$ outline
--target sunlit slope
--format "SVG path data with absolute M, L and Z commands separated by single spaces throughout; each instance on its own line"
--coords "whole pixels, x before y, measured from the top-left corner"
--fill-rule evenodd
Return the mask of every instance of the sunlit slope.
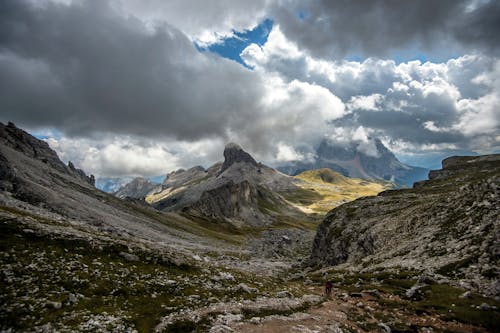
M 382 191 L 393 188 L 393 184 L 388 182 L 373 181 L 355 178 L 349 178 L 327 168 L 306 171 L 294 177 L 302 182 L 297 182 L 297 185 L 303 190 L 283 194 L 289 201 L 300 207 L 303 211 L 311 213 L 325 213 L 334 208 L 342 204 L 356 199 L 360 197 L 376 195 Z

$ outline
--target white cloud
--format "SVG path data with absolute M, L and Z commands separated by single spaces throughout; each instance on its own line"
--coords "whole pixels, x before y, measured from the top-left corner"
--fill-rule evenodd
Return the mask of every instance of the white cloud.
M 306 52 L 299 49 L 295 43 L 289 41 L 278 26 L 273 28 L 268 41 L 263 47 L 249 48 L 242 53 L 244 60 L 255 67 L 260 73 L 270 73 L 281 78 L 285 82 L 306 82 L 313 85 L 325 88 L 345 102 L 345 109 L 342 116 L 333 126 L 350 127 L 354 132 L 360 125 L 375 136 L 386 137 L 392 140 L 403 140 L 414 144 L 415 149 L 433 149 L 440 147 L 460 146 L 464 149 L 476 150 L 485 147 L 480 145 L 488 144 L 492 149 L 495 144 L 493 140 L 483 138 L 499 130 L 497 104 L 500 89 L 495 71 L 498 61 L 494 58 L 478 54 L 466 55 L 440 63 L 413 61 L 397 64 L 394 60 L 374 59 L 369 58 L 361 62 L 355 61 L 330 61 L 313 57 Z M 281 50 L 291 50 L 291 57 Z M 326 128 L 324 134 L 331 132 L 332 128 Z M 369 114 L 374 111 L 378 111 L 376 116 Z M 367 146 L 367 151 L 374 151 Z
M 384 96 L 380 94 L 374 94 L 366 96 L 352 96 L 346 107 L 351 110 L 359 110 L 376 111 L 380 110 L 380 103 L 384 100 Z
M 160 0 L 113 0 L 114 6 L 119 9 L 126 15 L 131 15 L 147 22 L 152 26 L 166 22 L 181 30 L 193 40 L 202 45 L 215 43 L 228 36 L 232 36 L 234 31 L 241 31 L 253 28 L 267 16 L 267 8 L 274 2 L 270 0 L 214 0 L 210 1 L 200 0 L 170 0 L 166 1 Z
M 162 175 L 179 168 L 187 168 L 201 164 L 207 167 L 216 161 L 221 159 L 224 142 L 219 139 L 208 139 L 195 142 L 175 141 L 159 142 L 149 139 L 126 136 L 110 136 L 93 139 L 83 138 L 56 138 L 52 137 L 45 140 L 55 150 L 63 161 L 71 161 L 79 168 L 99 177 L 117 176 L 121 177 L 128 176 L 153 176 Z
M 277 153 L 276 160 L 279 162 L 284 162 L 302 160 L 304 159 L 304 156 L 296 151 L 294 148 L 282 142 L 280 142 L 277 147 L 278 151 Z

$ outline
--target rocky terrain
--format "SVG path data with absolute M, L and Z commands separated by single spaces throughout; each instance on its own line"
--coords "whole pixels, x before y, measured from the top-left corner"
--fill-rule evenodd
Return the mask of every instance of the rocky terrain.
M 443 170 L 430 171 L 430 180 L 416 183 L 413 189 L 385 191 L 374 197 L 363 198 L 343 205 L 330 212 L 318 229 L 311 257 L 312 262 L 319 265 L 340 265 L 346 268 L 356 266 L 379 271 L 391 267 L 417 268 L 445 279 L 453 280 L 454 284 L 461 285 L 490 296 L 500 296 L 499 267 L 500 241 L 500 154 L 478 157 L 451 157 L 443 161 Z
M 168 175 L 163 184 L 165 189 L 161 192 L 147 197 L 146 200 L 156 208 L 165 211 L 180 211 L 191 218 L 200 218 L 218 222 L 222 221 L 239 228 L 268 226 L 278 221 L 278 217 L 285 216 L 293 220 L 309 220 L 308 216 L 287 202 L 280 193 L 298 190 L 297 180 L 260 163 L 257 163 L 253 157 L 236 144 L 230 143 L 224 148 L 224 162 L 213 166 L 206 170 L 200 167 L 195 167 L 186 171 L 182 170 Z
M 95 189 L 91 178 L 71 165 L 66 166 L 46 144 L 11 124 L 0 126 L 0 332 L 376 332 L 495 332 L 500 316 L 492 282 L 498 280 L 496 242 L 497 223 L 487 227 L 498 212 L 497 158 L 466 159 L 467 170 L 464 174 L 461 160 L 446 160 L 443 171 L 431 173 L 432 181 L 417 184 L 414 190 L 390 191 L 372 199 L 362 199 L 343 205 L 331 212 L 317 234 L 313 256 L 311 252 L 318 213 L 307 214 L 299 208 L 309 207 L 314 198 L 327 200 L 319 185 L 335 196 L 333 184 L 353 182 L 360 190 L 369 187 L 360 180 L 350 180 L 330 171 L 319 171 L 302 175 L 303 180 L 282 175 L 241 155 L 228 154 L 226 168 L 221 172 L 223 163 L 210 168 L 178 171 L 169 175 L 162 186 L 164 194 L 186 191 L 186 182 L 196 185 L 210 178 L 222 187 L 207 188 L 187 209 L 159 211 L 142 200 L 130 198 L 122 199 Z M 333 216 L 347 207 L 371 200 L 386 200 L 404 195 L 408 206 L 415 204 L 411 193 L 427 202 L 429 212 L 439 201 L 443 203 L 433 217 L 445 217 L 441 207 L 458 210 L 453 200 L 462 200 L 450 179 L 459 183 L 472 206 L 463 201 L 466 216 L 480 220 L 476 234 L 468 231 L 459 215 L 456 229 L 442 225 L 440 233 L 431 233 L 427 227 L 422 227 L 422 235 L 437 235 L 431 246 L 443 245 L 439 259 L 449 265 L 428 265 L 402 253 L 397 255 L 389 245 L 386 258 L 383 250 L 375 245 L 373 255 L 348 257 L 344 262 L 329 259 L 334 253 L 318 241 Z M 246 227 L 224 222 L 228 215 L 241 212 L 233 206 L 210 205 L 234 197 L 234 202 L 260 208 L 263 215 L 277 207 L 253 194 L 253 189 L 269 191 L 268 198 L 279 198 L 276 204 L 296 208 L 292 215 L 270 214 L 270 225 Z M 478 262 L 454 261 L 466 250 L 446 240 L 453 237 L 462 245 L 473 244 Z M 366 230 L 349 225 L 345 231 L 362 240 Z M 223 209 L 212 219 L 191 213 L 190 208 L 199 212 Z M 427 255 L 415 249 L 421 247 L 420 230 L 414 228 L 415 254 Z M 331 296 L 323 294 L 326 279 L 333 281 L 334 288 Z M 366 258 L 385 258 L 378 267 Z M 483 275 L 479 284 L 473 284 L 475 274 Z M 406 231 L 406 225 L 399 231 L 405 244 Z M 315 191 L 300 186 L 318 187 Z M 392 210 L 391 219 L 399 212 Z M 387 245 L 396 243 L 386 238 Z M 353 244 L 353 253 L 360 252 Z M 393 240 L 400 236 L 392 233 Z
M 307 162 L 297 161 L 278 167 L 278 170 L 290 175 L 296 175 L 304 171 L 325 168 L 331 169 L 349 177 L 369 179 L 377 179 L 391 181 L 401 186 L 411 187 L 414 182 L 428 178 L 427 177 L 428 170 L 424 168 L 411 166 L 401 163 L 391 151 L 385 147 L 379 139 L 374 140 L 376 150 L 376 154 L 372 155 L 363 152 L 358 149 L 359 144 L 353 143 L 347 146 L 343 146 L 335 144 L 325 139 L 321 142 L 316 151 L 316 156 L 314 162 Z
M 217 221 L 224 221 L 239 228 L 265 226 L 282 222 L 283 220 L 300 222 L 315 221 L 330 209 L 343 203 L 365 195 L 372 195 L 392 187 L 391 182 L 376 182 L 358 179 L 349 179 L 329 169 L 308 172 L 294 177 L 288 176 L 258 162 L 237 144 L 231 143 L 225 147 L 223 163 L 218 163 L 206 170 L 199 165 L 188 170 L 182 169 L 168 174 L 162 185 L 164 190 L 147 196 L 146 201 L 162 211 L 181 211 L 186 216 Z

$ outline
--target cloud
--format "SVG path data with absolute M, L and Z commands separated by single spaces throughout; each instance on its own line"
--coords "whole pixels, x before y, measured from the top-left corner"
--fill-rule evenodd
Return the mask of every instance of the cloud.
M 24 1 L 6 0 L 0 6 L 0 97 L 3 116 L 29 126 L 56 126 L 68 134 L 79 135 L 109 131 L 126 134 L 176 137 L 180 139 L 195 140 L 211 136 L 224 136 L 225 129 L 255 116 L 258 100 L 263 93 L 260 78 L 236 63 L 208 54 L 199 53 L 184 33 L 166 24 L 149 31 L 141 21 L 131 17 L 127 18 L 119 15 L 103 1 L 87 1 L 69 5 L 48 3 L 38 8 Z
M 422 53 L 432 55 L 437 59 L 448 58 L 452 55 L 468 50 L 474 49 L 497 54 L 500 49 L 497 40 L 497 34 L 500 29 L 500 4 L 496 1 L 446 0 L 397 1 L 381 0 L 372 1 L 352 0 L 330 1 L 326 0 L 310 1 L 305 2 L 296 0 L 283 5 L 275 5 L 273 13 L 284 34 L 301 48 L 316 57 L 341 59 L 346 56 L 383 57 L 391 55 L 397 55 L 410 58 Z
M 218 139 L 204 139 L 195 143 L 182 141 L 173 141 L 159 142 L 153 139 L 133 137 L 125 135 L 115 136 L 106 135 L 99 138 L 57 138 L 51 137 L 45 140 L 58 154 L 61 159 L 66 162 L 71 161 L 78 167 L 99 177 L 150 176 L 164 175 L 169 172 L 181 168 L 187 168 L 197 165 L 209 166 L 222 158 L 223 141 Z
M 326 136 L 341 142 L 355 142 L 360 150 L 375 157 L 377 153 L 373 138 L 379 137 L 392 148 L 407 155 L 456 149 L 490 152 L 500 147 L 499 133 L 500 69 L 496 39 L 498 2 L 492 1 L 306 1 L 284 0 L 232 1 L 226 0 L 208 1 L 68 0 L 3 0 L 0 4 L 0 121 L 12 121 L 35 132 L 45 127 L 55 131 L 50 142 L 64 158 L 97 175 L 154 175 L 178 168 L 200 164 L 207 166 L 220 159 L 225 142 L 236 141 L 259 160 L 270 163 L 311 158 L 318 143 Z M 240 55 L 252 70 L 210 52 L 199 52 L 193 44 L 218 42 L 238 30 L 251 28 L 269 17 L 273 19 L 273 27 L 264 46 L 251 44 Z M 414 56 L 417 51 L 436 61 L 400 61 Z M 463 29 L 465 21 L 471 29 Z
M 234 31 L 241 31 L 251 29 L 268 16 L 268 8 L 273 1 L 267 0 L 255 0 L 251 1 L 243 0 L 171 0 L 167 1 L 159 0 L 114 0 L 115 7 L 129 15 L 135 16 L 147 22 L 152 26 L 166 22 L 187 34 L 193 40 L 200 44 L 204 45 L 218 42 L 225 37 L 233 36 Z
M 243 52 L 243 59 L 263 73 L 273 73 L 285 80 L 307 82 L 327 89 L 334 95 L 340 97 L 346 107 L 346 112 L 340 117 L 333 120 L 329 128 L 325 128 L 323 134 L 328 136 L 334 127 L 352 129 L 344 134 L 351 138 L 355 130 L 361 126 L 373 136 L 395 141 L 403 141 L 412 143 L 412 147 L 430 148 L 440 144 L 453 145 L 472 150 L 484 150 L 485 144 L 493 149 L 499 144 L 492 139 L 494 131 L 499 132 L 500 127 L 494 118 L 500 119 L 497 100 L 500 93 L 496 70 L 498 61 L 493 57 L 477 54 L 465 55 L 440 63 L 413 61 L 398 64 L 392 60 L 369 58 L 363 61 L 328 61 L 313 57 L 305 51 L 300 51 L 297 44 L 287 39 L 280 26 L 275 25 L 266 44 L 261 47 L 252 46 Z M 291 50 L 292 54 L 289 58 L 284 50 Z M 291 63 L 295 64 L 291 68 L 282 65 Z

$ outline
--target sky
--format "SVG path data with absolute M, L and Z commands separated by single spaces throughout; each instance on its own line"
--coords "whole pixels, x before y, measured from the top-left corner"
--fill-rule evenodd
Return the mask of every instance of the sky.
M 152 176 L 196 165 L 208 166 L 221 159 L 226 142 L 237 142 L 259 160 L 273 166 L 314 158 L 315 149 L 323 139 L 338 144 L 358 143 L 360 147 L 372 147 L 377 137 L 405 163 L 435 168 L 443 157 L 459 154 L 486 154 L 500 151 L 500 1 L 476 0 L 363 1 L 359 0 L 213 0 L 1 0 L 0 5 L 0 122 L 11 121 L 47 142 L 63 159 L 99 177 Z M 365 151 L 376 156 L 377 151 Z

